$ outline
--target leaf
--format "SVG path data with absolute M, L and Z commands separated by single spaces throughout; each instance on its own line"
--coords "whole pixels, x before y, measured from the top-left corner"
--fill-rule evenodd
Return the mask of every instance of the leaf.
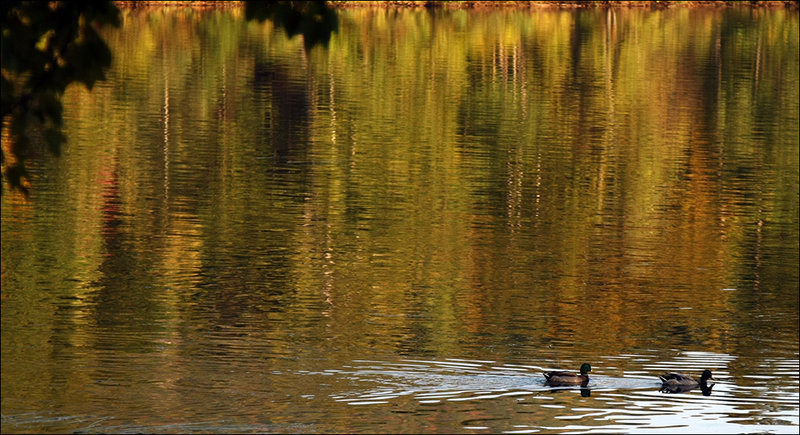
M 95 82 L 105 78 L 105 70 L 111 65 L 111 53 L 109 48 L 93 29 L 87 29 L 80 41 L 75 43 L 70 46 L 69 51 L 65 57 L 68 63 L 71 67 L 72 77 L 75 80 L 83 83 L 91 90 Z
M 248 20 L 254 20 L 263 21 L 269 19 L 273 21 L 276 27 L 282 27 L 289 38 L 299 34 L 303 34 L 305 47 L 308 49 L 318 44 L 327 45 L 330 39 L 331 33 L 337 31 L 338 25 L 336 13 L 323 2 L 309 1 L 280 1 L 276 2 L 246 1 L 245 15 Z

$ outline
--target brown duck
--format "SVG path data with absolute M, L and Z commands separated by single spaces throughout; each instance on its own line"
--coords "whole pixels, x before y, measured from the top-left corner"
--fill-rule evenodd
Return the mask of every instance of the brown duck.
M 680 373 L 669 373 L 659 376 L 659 378 L 662 382 L 664 386 L 691 386 L 706 385 L 709 381 L 713 381 L 711 370 L 704 370 L 699 379 L 697 379 L 691 376 Z
M 589 383 L 589 378 L 588 374 L 591 370 L 590 364 L 585 363 L 580 366 L 580 374 L 567 371 L 551 371 L 543 373 L 543 374 L 546 379 L 545 384 L 552 386 L 572 386 L 576 385 L 585 386 Z

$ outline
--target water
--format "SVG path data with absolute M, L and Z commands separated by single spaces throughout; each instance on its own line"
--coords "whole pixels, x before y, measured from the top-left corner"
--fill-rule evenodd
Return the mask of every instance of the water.
M 90 92 L 75 86 L 65 94 L 65 132 L 70 140 L 61 157 L 43 156 L 32 162 L 33 192 L 29 202 L 7 192 L 2 197 L 2 432 L 519 432 L 796 433 L 799 425 L 798 149 L 798 13 L 781 9 L 558 10 L 436 11 L 361 9 L 340 11 L 340 28 L 328 47 L 304 51 L 302 43 L 265 24 L 246 23 L 239 9 L 199 12 L 175 8 L 125 12 L 123 28 L 105 33 L 116 58 L 107 79 Z M 708 367 L 717 381 L 707 396 L 699 388 L 678 395 L 660 391 L 657 375 L 677 369 L 697 376 Z M 578 368 L 583 361 L 593 364 L 588 389 L 545 387 L 541 371 Z

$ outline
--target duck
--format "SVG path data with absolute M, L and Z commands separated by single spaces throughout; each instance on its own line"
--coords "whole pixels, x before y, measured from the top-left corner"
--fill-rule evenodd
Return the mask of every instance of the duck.
M 585 386 L 589 383 L 589 378 L 588 374 L 591 370 L 591 366 L 587 363 L 583 363 L 580 367 L 580 374 L 567 371 L 551 371 L 543 373 L 546 380 L 545 383 L 551 386 L 569 386 L 576 385 Z
M 699 379 L 693 377 L 685 374 L 672 372 L 659 376 L 659 378 L 664 386 L 688 386 L 693 387 L 707 385 L 709 381 L 716 381 L 712 378 L 712 374 L 710 370 L 706 369 L 702 373 Z

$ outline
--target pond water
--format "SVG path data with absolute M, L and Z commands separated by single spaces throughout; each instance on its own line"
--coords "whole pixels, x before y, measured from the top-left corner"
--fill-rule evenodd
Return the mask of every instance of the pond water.
M 339 29 L 328 46 L 304 50 L 301 38 L 288 39 L 269 23 L 247 23 L 240 8 L 203 12 L 174 8 L 123 11 L 123 26 L 105 33 L 114 54 L 113 68 L 91 92 L 76 86 L 64 95 L 67 145 L 59 158 L 44 152 L 31 163 L 33 193 L 28 201 L 6 191 L 2 197 L 2 432 L 282 432 L 523 433 L 527 432 L 798 433 L 799 419 L 799 101 L 798 11 L 744 8 L 448 11 L 357 9 L 339 11 Z M 697 375 L 709 368 L 717 381 L 710 391 L 661 392 L 657 376 L 674 369 Z M 547 388 L 541 371 L 578 368 L 585 361 L 594 367 L 587 388 Z

